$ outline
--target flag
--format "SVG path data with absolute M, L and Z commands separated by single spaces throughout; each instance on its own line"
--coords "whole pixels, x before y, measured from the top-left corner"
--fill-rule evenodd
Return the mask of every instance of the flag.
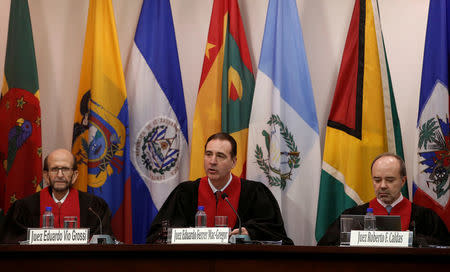
M 430 0 L 428 20 L 424 53 L 417 125 L 417 151 L 415 167 L 415 180 L 413 184 L 413 201 L 417 204 L 434 210 L 442 219 L 450 231 L 450 183 L 449 179 L 450 159 L 448 155 L 450 143 L 449 100 L 448 88 L 449 78 L 449 52 L 450 48 L 448 43 L 450 27 L 450 6 L 446 0 Z
M 4 69 L 4 77 L 0 102 L 0 209 L 7 211 L 12 203 L 16 200 L 32 194 L 42 187 L 42 167 L 41 120 L 38 76 L 28 1 L 24 0 L 11 1 L 7 44 Z
M 391 152 L 403 157 L 403 152 L 400 127 L 393 92 L 381 28 L 377 0 L 356 0 L 345 45 L 333 101 L 327 125 L 322 167 L 316 227 L 316 239 L 320 240 L 330 224 L 346 209 L 370 201 L 375 195 L 371 179 L 371 163 L 376 156 L 384 152 Z M 406 183 L 401 193 L 408 197 Z
M 265 29 L 256 80 L 255 90 L 249 128 L 247 178 L 263 182 L 271 189 L 280 206 L 288 236 L 298 245 L 314 245 L 314 231 L 321 164 L 319 130 L 314 99 L 307 60 L 304 46 L 303 37 L 295 0 L 270 0 L 268 6 Z
M 121 242 L 132 243 L 131 216 L 131 186 L 128 132 L 128 111 L 126 89 L 116 30 L 113 8 L 110 0 L 90 0 L 87 25 L 77 102 L 75 112 L 72 151 L 78 162 L 79 177 L 75 187 L 80 190 L 94 194 L 104 199 L 107 203 L 112 213 L 112 227 L 115 235 Z
M 130 155 L 132 163 L 131 172 L 132 181 L 133 229 L 133 243 L 145 243 L 145 239 L 151 223 L 155 215 L 173 189 L 180 181 L 187 180 L 189 168 L 189 157 L 187 119 L 184 96 L 171 8 L 169 0 L 144 0 L 139 19 L 127 69 L 127 86 L 130 109 L 130 139 L 131 151 Z
M 248 127 L 254 88 L 254 79 L 250 56 L 237 0 L 214 0 L 208 37 L 194 116 L 191 144 L 190 178 L 195 179 L 206 175 L 202 163 L 204 152 L 204 146 L 208 137 L 216 132 L 226 132 L 233 136 L 237 143 L 237 162 L 233 172 L 237 176 L 246 176 L 243 172 L 246 159 Z

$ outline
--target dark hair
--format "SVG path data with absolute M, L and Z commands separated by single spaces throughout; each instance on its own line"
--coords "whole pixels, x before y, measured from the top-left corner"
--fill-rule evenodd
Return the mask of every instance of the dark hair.
M 212 140 L 223 140 L 228 141 L 231 145 L 231 152 L 230 154 L 232 158 L 235 158 L 237 155 L 237 144 L 235 140 L 232 136 L 227 133 L 223 132 L 219 132 L 210 136 L 207 140 L 205 144 L 204 149 L 206 152 L 206 147 L 208 143 Z
M 400 175 L 401 177 L 405 177 L 407 175 L 406 170 L 405 162 L 404 162 L 403 158 L 402 158 L 396 154 L 390 152 L 386 152 L 377 156 L 373 161 L 371 167 L 371 174 L 372 172 L 373 166 L 375 162 L 379 159 L 383 157 L 392 157 L 398 160 L 400 164 Z
M 48 171 L 49 170 L 48 165 L 48 156 L 50 155 L 47 155 L 44 160 L 43 170 L 46 171 Z M 75 156 L 71 153 L 73 159 L 73 163 L 72 168 L 74 171 L 77 170 L 77 160 Z

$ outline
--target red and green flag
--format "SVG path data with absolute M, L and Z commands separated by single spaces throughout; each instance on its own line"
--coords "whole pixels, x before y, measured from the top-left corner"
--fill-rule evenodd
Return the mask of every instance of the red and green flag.
M 381 28 L 377 0 L 356 0 L 343 54 L 332 106 L 327 124 L 320 185 L 316 226 L 316 239 L 320 240 L 330 224 L 346 209 L 369 201 L 375 197 L 371 177 L 371 163 L 376 156 L 384 152 L 391 152 L 403 157 L 403 151 L 400 128 Z M 406 185 L 403 194 L 407 196 Z
M 0 208 L 6 211 L 14 201 L 29 195 L 41 188 L 42 172 L 41 121 L 38 77 L 29 8 L 27 0 L 11 0 L 8 34 L 4 70 L 4 76 L 0 106 Z
M 207 43 L 194 117 L 192 142 L 191 143 L 191 155 L 190 178 L 194 179 L 205 175 L 203 163 L 204 144 L 209 136 L 218 132 L 226 132 L 232 135 L 237 142 L 237 163 L 232 172 L 238 176 L 245 176 L 244 167 L 246 159 L 247 147 L 248 127 L 255 83 L 251 61 L 243 25 L 237 0 L 214 0 Z

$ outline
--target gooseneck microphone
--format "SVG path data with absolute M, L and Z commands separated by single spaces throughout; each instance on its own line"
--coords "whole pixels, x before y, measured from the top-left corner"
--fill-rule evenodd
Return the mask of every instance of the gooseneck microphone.
M 230 238 L 230 242 L 236 244 L 244 244 L 247 242 L 251 242 L 249 235 L 243 235 L 242 232 L 241 219 L 233 206 L 230 202 L 228 198 L 228 195 L 224 192 L 222 192 L 221 196 L 228 204 L 232 209 L 236 216 L 238 221 L 239 230 L 239 234 L 237 235 L 232 235 Z
M 114 243 L 112 238 L 110 235 L 104 234 L 103 235 L 102 228 L 102 220 L 100 216 L 90 207 L 87 209 L 91 212 L 98 218 L 99 222 L 99 226 L 100 234 L 98 234 L 92 235 L 92 237 L 90 241 L 90 244 L 112 244 Z
M 239 235 L 243 234 L 242 233 L 241 220 L 238 214 L 231 203 L 230 202 L 228 198 L 228 195 L 224 192 L 221 193 L 221 198 L 225 200 L 232 209 L 236 216 L 237 216 L 239 229 Z
M 102 232 L 102 221 L 100 216 L 90 207 L 87 209 L 91 212 L 98 218 L 99 222 L 100 235 L 104 234 Z

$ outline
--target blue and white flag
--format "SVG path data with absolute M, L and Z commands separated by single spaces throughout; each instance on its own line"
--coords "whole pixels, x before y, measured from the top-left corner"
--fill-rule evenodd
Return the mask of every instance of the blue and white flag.
M 188 138 L 186 110 L 175 35 L 170 4 L 169 0 L 144 0 L 127 69 L 127 85 L 130 115 L 130 136 L 132 171 L 133 237 L 133 243 L 144 243 L 152 221 L 169 194 L 179 182 L 187 179 L 189 168 L 189 150 L 187 146 Z
M 320 144 L 318 124 L 307 59 L 305 54 L 303 38 L 295 0 L 270 0 L 268 9 L 259 65 L 257 74 L 253 105 L 250 121 L 247 160 L 247 179 L 262 181 L 269 187 L 280 205 L 288 236 L 298 245 L 315 245 L 314 233 L 316 218 L 317 198 L 319 189 L 321 165 Z

